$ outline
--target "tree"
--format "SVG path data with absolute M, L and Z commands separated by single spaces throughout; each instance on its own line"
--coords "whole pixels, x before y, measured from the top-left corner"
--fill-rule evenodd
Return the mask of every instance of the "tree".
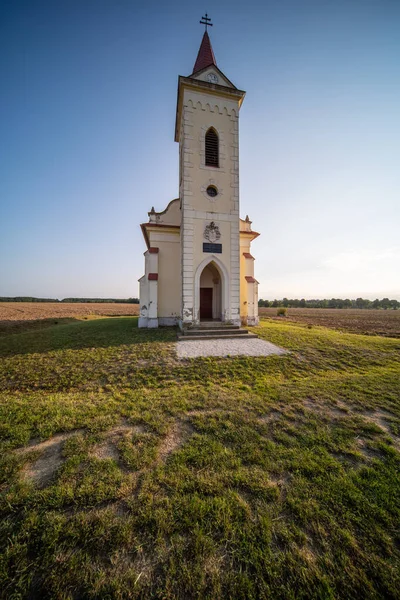
M 357 298 L 355 302 L 357 308 L 362 309 L 366 307 L 366 303 L 367 301 L 361 298 Z
M 270 303 L 268 300 L 260 299 L 258 302 L 258 306 L 261 307 L 269 307 Z

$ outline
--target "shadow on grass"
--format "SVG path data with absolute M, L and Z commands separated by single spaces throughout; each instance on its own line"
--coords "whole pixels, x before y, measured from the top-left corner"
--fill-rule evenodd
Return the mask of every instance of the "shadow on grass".
M 54 318 L 14 321 L 8 320 L 0 321 L 0 337 L 22 333 L 28 331 L 43 329 L 57 325 L 63 325 L 84 320 L 82 319 L 88 320 L 84 317 L 78 319 L 73 317 L 65 317 L 63 318 Z
M 85 321 L 74 319 L 55 319 L 46 326 L 39 329 L 20 332 L 10 335 L 0 337 L 0 356 L 9 356 L 25 354 L 42 353 L 66 349 L 105 348 L 136 344 L 145 344 L 155 342 L 171 342 L 176 340 L 176 328 L 150 329 L 138 329 L 138 317 L 112 317 Z

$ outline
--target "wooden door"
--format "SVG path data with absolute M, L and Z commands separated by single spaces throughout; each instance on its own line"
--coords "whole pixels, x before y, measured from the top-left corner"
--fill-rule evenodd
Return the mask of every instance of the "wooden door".
M 200 319 L 213 319 L 212 303 L 213 305 L 213 288 L 200 288 Z

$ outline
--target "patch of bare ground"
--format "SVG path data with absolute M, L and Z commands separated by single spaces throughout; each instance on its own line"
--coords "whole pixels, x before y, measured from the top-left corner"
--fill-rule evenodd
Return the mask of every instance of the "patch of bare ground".
M 280 474 L 269 474 L 269 481 L 271 486 L 276 486 L 280 488 L 284 487 L 289 483 L 290 479 L 290 474 L 288 473 L 282 473 Z
M 114 427 L 106 432 L 106 436 L 109 438 L 112 438 L 136 434 L 140 434 L 145 432 L 145 427 L 142 425 L 130 425 L 127 421 L 123 421 L 122 423 Z
M 386 411 L 379 409 L 375 409 L 377 410 L 366 411 L 362 413 L 362 417 L 367 421 L 374 424 L 380 428 L 384 433 L 390 437 L 392 441 L 395 448 L 400 451 L 400 439 L 392 430 L 390 426 L 390 420 L 394 418 L 392 414 Z
M 117 462 L 120 468 L 123 468 L 123 464 L 120 460 L 119 452 L 117 447 L 118 443 L 122 438 L 131 436 L 134 434 L 140 434 L 145 432 L 145 428 L 140 425 L 131 425 L 124 421 L 124 422 L 105 432 L 103 440 L 100 443 L 93 447 L 90 453 L 90 455 L 101 460 L 112 459 Z
M 161 461 L 165 461 L 169 456 L 172 453 L 178 449 L 193 435 L 194 431 L 193 427 L 188 422 L 180 420 L 176 420 L 169 432 L 160 445 L 158 456 Z
M 357 436 L 355 442 L 356 440 L 356 445 L 357 449 L 364 457 L 368 461 L 381 456 L 381 454 L 378 450 L 371 448 L 368 444 L 368 440 L 360 436 Z
M 299 548 L 299 553 L 300 555 L 308 564 L 313 565 L 317 562 L 317 555 L 310 542 L 307 542 L 305 545 Z
M 203 564 L 203 570 L 207 576 L 215 577 L 219 576 L 221 572 L 223 572 L 226 562 L 227 554 L 224 548 L 220 548 L 217 552 L 211 555 L 206 558 Z
M 134 583 L 135 587 L 139 582 L 143 583 L 150 580 L 153 573 L 158 563 L 157 559 L 155 555 L 150 556 L 149 554 L 144 551 L 142 547 L 140 547 L 136 556 L 133 562 L 132 566 L 134 570 L 137 575 Z
M 63 462 L 62 451 L 62 447 L 67 439 L 80 432 L 80 430 L 74 430 L 74 431 L 56 435 L 42 442 L 36 440 L 32 440 L 27 447 L 18 449 L 16 452 L 20 453 L 41 452 L 40 456 L 35 460 L 24 467 L 22 473 L 23 479 L 33 482 L 39 487 L 43 487 L 49 483 L 60 466 Z
M 206 416 L 218 414 L 222 412 L 227 412 L 222 410 L 224 409 L 219 408 L 215 408 L 213 409 L 198 409 L 189 411 L 185 413 L 187 417 Z
M 138 359 L 135 364 L 135 367 L 138 368 L 146 368 L 149 366 L 150 362 L 149 360 L 143 359 Z
M 363 412 L 363 418 L 375 424 L 386 432 L 386 433 L 391 434 L 391 431 L 387 421 L 388 419 L 393 418 L 393 415 L 385 411 L 378 409 L 379 410 L 374 410 Z
M 235 491 L 236 495 L 239 501 L 248 511 L 251 517 L 255 520 L 257 513 L 257 496 L 247 489 L 241 487 Z M 287 472 L 279 475 L 273 474 L 268 474 L 268 481 L 266 484 L 266 488 L 277 488 L 281 502 L 286 498 L 287 490 L 287 486 L 290 480 L 290 476 Z
M 329 404 L 321 404 L 316 402 L 312 399 L 308 398 L 309 399 L 304 400 L 303 404 L 305 408 L 312 412 L 328 416 L 332 418 L 339 418 L 345 416 L 349 414 L 350 408 L 344 403 L 340 401 L 336 401 L 335 405 Z
M 241 488 L 239 490 L 235 490 L 235 493 L 240 505 L 243 507 L 251 518 L 254 521 L 256 514 L 254 507 L 254 498 L 250 492 Z
M 127 576 L 134 587 L 139 586 L 150 579 L 158 562 L 155 556 L 151 556 L 145 552 L 141 546 L 137 549 L 130 550 L 122 549 L 118 550 L 111 555 L 108 553 L 104 553 L 98 556 L 97 564 L 96 566 L 101 575 L 97 581 L 97 592 L 102 592 L 109 576 L 115 578 L 122 577 L 126 580 Z
M 258 423 L 265 424 L 275 422 L 279 420 L 283 417 L 283 415 L 280 411 L 276 410 L 271 410 L 268 414 L 261 416 L 256 419 Z
M 123 549 L 113 553 L 111 556 L 104 554 L 101 561 L 101 567 L 104 571 L 105 575 L 108 573 L 112 573 L 114 577 L 120 574 L 126 574 L 130 572 L 135 578 L 133 585 L 136 586 L 140 580 L 149 580 L 157 563 L 154 556 L 151 556 L 144 552 L 143 548 L 140 546 L 136 552 Z
M 104 442 L 95 446 L 90 455 L 101 460 L 109 459 L 113 459 L 115 461 L 119 463 L 119 453 L 116 447 L 112 442 L 108 441 L 104 441 Z
M 278 489 L 280 500 L 283 501 L 286 499 L 289 485 L 292 476 L 288 473 L 282 473 L 280 474 L 269 474 L 269 485 Z

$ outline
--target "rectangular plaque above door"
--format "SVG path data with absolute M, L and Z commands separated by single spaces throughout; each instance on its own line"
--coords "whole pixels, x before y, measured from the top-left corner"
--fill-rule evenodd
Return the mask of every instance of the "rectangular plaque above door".
M 210 253 L 222 253 L 222 244 L 214 243 L 203 243 L 203 252 Z

